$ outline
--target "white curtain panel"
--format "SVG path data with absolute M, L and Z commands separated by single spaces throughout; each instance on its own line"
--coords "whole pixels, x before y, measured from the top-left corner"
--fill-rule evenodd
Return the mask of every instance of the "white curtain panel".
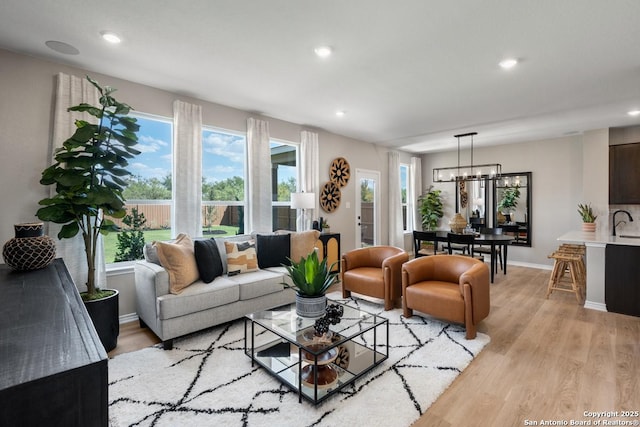
M 201 106 L 187 103 L 176 99 L 173 106 L 174 110 L 173 127 L 173 201 L 171 218 L 172 222 L 172 232 L 174 237 L 181 233 L 186 233 L 191 236 L 202 236 L 201 216 L 202 160 L 202 112 Z
M 319 207 L 319 149 L 318 134 L 310 131 L 301 131 L 301 140 L 300 154 L 301 161 L 300 174 L 301 180 L 299 188 L 300 191 L 316 193 L 314 209 L 306 213 L 312 217 L 317 214 Z M 299 215 L 297 219 L 297 229 L 302 230 L 306 229 L 307 219 Z
M 245 222 L 249 232 L 272 232 L 272 179 L 268 122 L 249 118 L 247 122 L 248 170 L 248 185 L 247 210 Z
M 404 234 L 402 216 L 402 204 L 400 184 L 400 166 L 399 153 L 396 151 L 388 151 L 388 158 L 389 163 L 388 174 L 389 183 L 388 187 L 389 199 L 388 205 L 389 209 L 389 244 L 404 249 Z
M 55 96 L 54 117 L 51 145 L 50 160 L 53 165 L 56 149 L 62 146 L 63 142 L 73 135 L 76 129 L 75 120 L 80 119 L 95 122 L 95 118 L 85 113 L 69 112 L 67 108 L 83 103 L 97 105 L 99 98 L 99 94 L 96 88 L 85 78 L 59 73 L 57 77 L 57 84 Z M 53 223 L 45 224 L 48 235 L 56 240 L 56 256 L 63 259 L 74 282 L 80 291 L 85 291 L 88 271 L 83 239 L 81 233 L 70 239 L 57 240 L 57 235 L 63 225 Z M 100 236 L 98 242 L 98 250 L 96 256 L 96 287 L 106 287 L 106 270 L 102 237 Z M 55 195 L 55 186 L 50 186 L 50 196 Z
M 418 206 L 418 198 L 422 193 L 422 183 L 421 162 L 421 158 L 417 157 L 412 157 L 409 173 L 410 184 L 408 188 L 409 193 L 407 197 L 409 205 L 407 209 L 409 217 L 407 219 L 408 224 L 412 228 L 411 231 L 416 230 L 422 230 L 421 219 Z

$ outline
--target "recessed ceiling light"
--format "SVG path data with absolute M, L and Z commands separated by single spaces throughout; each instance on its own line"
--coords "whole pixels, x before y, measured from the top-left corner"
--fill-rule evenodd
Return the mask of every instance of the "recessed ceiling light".
M 79 54 L 79 50 L 73 46 L 69 44 L 63 42 L 51 40 L 45 42 L 45 45 L 51 49 L 62 54 L 75 55 Z
M 517 59 L 513 58 L 508 58 L 499 62 L 500 67 L 504 69 L 510 69 L 517 65 L 518 61 Z
M 332 53 L 332 48 L 329 46 L 319 46 L 314 49 L 315 53 L 318 57 L 323 58 L 329 57 Z
M 640 110 L 633 110 L 626 113 L 630 116 L 639 116 L 640 114 Z
M 336 110 L 336 116 L 341 117 L 345 116 L 346 112 L 347 111 L 342 110 L 338 110 L 337 112 Z
M 106 31 L 102 31 L 101 34 L 102 38 L 106 41 L 110 43 L 117 44 L 121 42 L 121 38 L 116 34 L 112 32 Z

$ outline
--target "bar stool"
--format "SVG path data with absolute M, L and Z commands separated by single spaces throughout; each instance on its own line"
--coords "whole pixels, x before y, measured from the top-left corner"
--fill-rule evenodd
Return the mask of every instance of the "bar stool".
M 547 257 L 555 260 L 548 286 L 546 297 L 548 300 L 550 294 L 555 290 L 575 293 L 578 303 L 582 304 L 585 298 L 586 286 L 586 272 L 584 260 L 585 252 L 585 245 L 563 244 L 557 250 Z M 569 277 L 565 277 L 565 272 L 569 272 Z

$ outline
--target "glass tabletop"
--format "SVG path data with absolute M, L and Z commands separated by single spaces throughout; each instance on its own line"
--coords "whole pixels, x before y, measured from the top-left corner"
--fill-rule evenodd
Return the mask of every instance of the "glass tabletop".
M 277 333 L 288 340 L 303 346 L 309 341 L 309 334 L 313 329 L 316 318 L 301 317 L 296 314 L 295 303 L 289 305 L 269 310 L 257 312 L 247 315 L 248 318 L 269 330 Z M 384 323 L 386 319 L 380 316 L 370 313 L 329 300 L 327 304 L 340 304 L 343 308 L 343 315 L 339 323 L 329 326 L 329 330 L 340 337 L 340 341 L 334 341 L 333 344 L 338 344 L 343 341 L 346 341 L 362 333 L 364 329 L 368 329 Z

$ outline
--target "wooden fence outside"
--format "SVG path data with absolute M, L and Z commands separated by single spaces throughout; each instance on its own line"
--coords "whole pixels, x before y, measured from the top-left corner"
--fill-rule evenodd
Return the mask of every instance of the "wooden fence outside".
M 235 205 L 212 205 L 208 204 L 202 206 L 202 225 L 204 229 L 216 226 L 227 226 L 238 227 L 241 220 L 241 213 L 243 206 Z M 144 215 L 146 220 L 145 229 L 169 229 L 171 226 L 171 204 L 167 202 L 161 203 L 148 203 L 134 202 L 126 204 L 127 212 L 130 213 L 132 208 L 137 208 L 139 213 Z M 274 229 L 284 229 L 295 230 L 296 224 L 296 211 L 289 208 L 289 206 L 274 206 L 273 211 L 273 219 Z M 119 227 L 126 228 L 121 219 L 115 219 L 114 221 Z

